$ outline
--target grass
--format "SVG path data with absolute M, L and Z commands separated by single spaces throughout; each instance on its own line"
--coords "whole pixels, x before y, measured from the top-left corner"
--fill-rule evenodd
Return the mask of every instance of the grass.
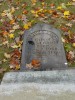
M 61 25 L 65 26 L 65 24 L 71 22 L 70 20 L 65 19 L 61 17 L 56 18 L 58 17 L 54 18 L 56 19 L 52 19 L 52 18 L 47 12 L 47 16 L 50 16 L 45 20 L 44 17 L 42 21 L 39 16 L 39 18 L 33 16 L 33 14 L 31 14 L 31 10 L 35 10 L 33 9 L 36 8 L 40 7 L 41 10 L 42 6 L 42 2 L 39 2 L 43 0 L 38 0 L 38 3 L 37 1 L 36 5 L 33 6 L 31 0 L 13 0 L 13 2 L 11 2 L 8 0 L 6 1 L 1 3 L 0 8 L 0 16 L 1 14 L 4 10 L 12 9 L 11 8 L 11 6 L 15 7 L 19 7 L 19 10 L 16 10 L 13 14 L 14 18 L 16 18 L 16 23 L 17 23 L 21 26 L 19 27 L 23 27 L 23 20 L 18 20 L 17 18 L 20 14 L 21 16 L 23 15 L 23 11 L 26 10 L 29 12 L 26 14 L 25 15 L 28 21 L 31 22 L 33 19 L 34 21 L 32 25 L 41 21 L 41 22 L 44 21 L 44 20 L 48 22 L 48 23 L 52 23 L 54 27 L 58 28 L 59 30 L 60 26 Z M 9 47 L 8 49 L 7 46 L 2 45 L 1 47 L 0 45 L 0 60 L 1 62 L 0 66 L 1 68 L 5 68 L 9 70 L 10 69 L 9 67 L 10 59 L 6 59 L 4 56 L 4 54 L 5 52 L 10 53 L 14 50 L 13 49 Z M 52 8 L 50 8 L 50 5 L 53 4 L 55 5 L 55 8 L 52 9 L 56 10 L 58 12 L 59 12 L 56 8 L 62 4 L 60 3 L 64 3 L 65 5 L 72 0 L 45 0 L 45 4 L 47 5 L 46 8 L 47 10 Z M 3 37 L 1 34 L 0 37 L 0 44 L 2 43 L 4 38 L 10 42 L 8 43 L 13 43 L 14 41 L 14 39 L 10 39 L 7 37 Z M 69 10 L 71 13 L 75 14 L 75 6 L 67 6 L 67 9 L 65 10 Z M 16 29 L 14 33 L 15 37 L 15 38 L 19 36 L 21 31 L 22 33 L 23 31 L 19 29 Z M 69 27 L 69 30 L 73 33 L 75 34 L 75 24 L 74 22 L 72 27 Z M 69 46 L 72 47 L 68 50 L 71 51 L 73 51 L 71 50 L 75 51 L 75 47 L 72 46 L 72 42 L 71 45 L 69 42 Z M 4 20 L 8 22 L 9 22 L 9 19 L 6 17 L 0 17 L 0 19 Z M 69 61 L 68 62 L 70 66 L 75 66 L 75 62 Z M 26 7 L 22 7 L 22 6 L 26 1 L 27 6 Z M 2 22 L 0 22 L 0 27 L 3 27 L 4 26 Z M 8 60 L 5 62 L 3 62 L 3 58 L 4 59 Z M 66 49 L 65 47 L 65 51 L 66 53 Z M 64 34 L 63 30 L 62 33 Z M 0 32 L 2 32 L 1 29 Z M 66 45 L 65 43 L 64 46 Z M 64 35 L 63 36 L 64 38 Z

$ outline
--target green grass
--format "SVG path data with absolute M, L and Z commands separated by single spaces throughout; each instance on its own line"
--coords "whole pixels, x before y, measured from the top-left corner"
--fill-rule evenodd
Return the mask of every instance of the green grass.
M 28 11 L 28 14 L 26 14 L 27 19 L 29 22 L 33 20 L 34 20 L 33 24 L 32 25 L 34 25 L 36 23 L 40 22 L 40 17 L 38 18 L 34 17 L 32 13 L 31 15 L 31 10 L 34 10 L 34 8 L 38 8 L 38 7 L 42 8 L 42 4 L 41 4 L 40 0 L 37 1 L 39 2 L 35 3 L 37 4 L 33 6 L 30 0 L 12 0 L 14 1 L 10 3 L 8 0 L 8 2 L 6 1 L 1 3 L 0 8 L 0 14 L 5 10 L 11 9 L 11 6 L 16 7 L 16 6 L 19 7 L 19 10 L 16 10 L 14 14 L 13 12 L 14 17 L 17 21 L 17 18 L 18 16 L 24 14 L 22 13 L 24 9 Z M 67 22 L 68 23 L 72 21 L 65 19 L 61 17 L 53 19 L 52 20 L 51 15 L 47 13 L 46 16 L 49 16 L 46 20 L 48 23 L 53 23 L 53 26 L 59 29 L 61 24 L 62 25 L 64 26 Z M 46 8 L 47 10 L 52 8 L 49 7 L 51 6 L 49 5 L 53 3 L 55 6 L 54 10 L 58 11 L 56 12 L 61 12 L 56 9 L 56 8 L 62 4 L 60 3 L 64 3 L 65 5 L 69 2 L 71 1 L 69 0 L 45 0 L 45 4 L 47 5 Z M 5 52 L 10 53 L 14 50 L 11 48 L 7 48 L 7 47 L 3 45 L 4 46 L 0 46 L 0 60 L 1 62 L 4 58 L 5 60 L 4 54 Z M 2 64 L 0 64 L 0 66 L 4 68 L 5 67 L 7 69 L 9 69 L 9 65 L 10 59 L 7 59 L 7 62 L 2 62 Z M 71 13 L 75 14 L 75 6 L 65 6 L 68 8 L 65 10 L 69 10 Z M 0 34 L 0 44 L 2 43 L 2 39 L 4 39 L 4 38 L 10 42 L 8 43 L 13 43 L 14 41 L 14 39 L 10 39 L 5 37 L 2 37 Z M 15 38 L 19 36 L 19 33 L 23 30 L 15 30 L 14 35 L 15 33 Z M 75 24 L 72 24 L 74 25 L 70 28 L 69 28 L 71 32 L 75 33 Z M 22 28 L 23 26 L 23 21 L 21 20 L 16 22 L 21 26 Z M 9 19 L 4 17 L 1 17 L 1 19 L 2 19 L 9 22 Z M 69 65 L 71 66 L 75 66 L 75 62 L 73 63 L 74 62 L 70 63 L 69 61 Z M 22 7 L 22 4 L 26 2 L 27 4 L 27 6 L 26 7 Z M 71 48 L 70 49 L 75 51 L 75 50 L 74 46 L 73 48 L 71 43 Z M 4 26 L 2 22 L 0 22 L 0 27 Z M 21 2 L 19 4 L 15 4 L 19 1 Z M 68 48 L 65 48 L 65 52 L 66 50 Z M 54 21 L 55 23 L 52 22 Z M 46 19 L 42 19 L 44 20 Z M 1 29 L 0 31 L 1 33 Z M 64 33 L 63 31 L 62 33 Z M 41 21 L 42 23 L 42 20 Z

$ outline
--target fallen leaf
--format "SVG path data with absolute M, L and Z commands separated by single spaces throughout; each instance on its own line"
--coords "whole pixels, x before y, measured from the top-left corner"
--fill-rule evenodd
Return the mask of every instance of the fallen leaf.
M 64 11 L 64 16 L 69 16 L 70 14 L 70 12 L 68 11 Z
M 38 69 L 40 66 L 40 61 L 35 59 L 34 58 L 31 62 L 32 65 L 34 69 Z
M 8 33 L 12 33 L 16 30 L 13 29 L 8 31 L 10 32 Z
M 10 46 L 13 48 L 14 48 L 14 49 L 19 47 L 19 46 L 15 44 L 15 45 Z
M 13 64 L 11 64 L 9 65 L 10 69 L 15 69 L 15 65 Z
M 61 38 L 63 43 L 65 43 L 65 39 L 63 37 Z
M 65 5 L 70 6 L 72 5 L 72 2 L 69 2 Z
M 24 9 L 27 5 L 27 3 L 25 1 L 22 5 L 23 8 L 24 6 Z
M 2 34 L 4 35 L 2 36 L 8 36 L 9 33 L 6 31 L 5 30 Z
M 29 12 L 26 10 L 25 10 L 21 13 L 26 14 Z
M 32 69 L 33 67 L 31 63 L 30 64 L 26 64 L 26 68 L 28 69 Z
M 31 26 L 31 22 L 27 22 L 29 23 L 24 24 L 24 29 L 26 29 L 26 30 L 30 28 Z
M 66 26 L 72 27 L 72 24 L 71 23 L 67 23 Z
M 1 74 L 7 70 L 4 68 L 0 68 L 0 74 Z
M 74 1 L 75 3 L 75 0 L 71 0 Z
M 71 51 L 67 53 L 67 57 L 68 61 L 72 61 L 73 60 L 75 56 L 73 51 Z
M 42 13 L 40 14 L 39 15 L 39 16 L 44 18 L 45 16 L 46 15 Z
M 6 13 L 7 17 L 11 20 L 13 20 L 13 17 L 11 13 Z
M 57 10 L 62 10 L 62 8 L 63 7 L 59 6 L 58 5 Z
M 21 54 L 19 50 L 17 49 L 16 49 L 12 52 L 11 56 L 12 54 L 12 57 L 18 57 L 18 60 L 20 58 Z
M 16 67 L 16 70 L 20 70 L 20 65 L 16 65 L 15 69 Z
M 64 3 L 62 3 L 61 6 L 63 9 L 67 9 L 66 4 Z
M 27 23 L 30 28 L 31 26 L 31 22 L 29 22 Z
M 6 16 L 6 13 L 2 12 L 4 13 L 1 13 L 1 15 L 2 17 Z
M 9 12 L 14 13 L 15 12 L 15 8 L 13 7 L 11 7 L 11 11 Z
M 26 30 L 30 28 L 29 27 L 26 23 L 24 26 L 24 30 L 25 28 Z
M 73 43 L 72 46 L 75 47 L 75 43 Z
M 15 40 L 16 43 L 19 43 L 20 39 L 20 37 L 16 37 Z
M 71 54 L 72 58 L 74 58 L 75 56 L 73 51 L 68 52 Z
M 1 60 L 4 62 L 7 62 L 7 60 L 5 59 Z
M 69 29 L 66 27 L 63 26 L 59 28 L 65 32 L 68 32 Z
M 14 38 L 14 34 L 12 33 L 10 34 L 9 35 L 10 39 L 13 39 Z
M 55 8 L 55 4 L 53 3 L 51 3 L 50 6 L 51 8 Z
M 37 1 L 38 0 L 31 0 L 33 6 L 34 5 L 35 5 Z
M 7 53 L 4 53 L 4 57 L 8 59 L 11 58 L 11 55 Z
M 15 22 L 14 18 L 13 20 L 10 20 L 10 24 L 14 24 Z
M 14 25 L 13 28 L 13 30 L 19 29 L 20 28 L 19 25 Z

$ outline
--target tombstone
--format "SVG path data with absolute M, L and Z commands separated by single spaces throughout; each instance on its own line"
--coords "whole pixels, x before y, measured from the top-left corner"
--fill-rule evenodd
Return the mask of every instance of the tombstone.
M 61 40 L 61 32 L 58 30 L 54 28 L 50 25 L 43 23 L 39 23 L 37 24 L 28 30 L 25 31 L 23 38 L 22 54 L 21 61 L 21 70 L 27 70 L 26 65 L 27 64 L 31 63 L 32 60 L 35 59 L 40 61 L 40 68 L 39 66 L 38 70 L 46 70 L 61 69 L 66 69 L 67 67 L 67 63 L 64 49 L 63 44 Z M 35 68 L 32 69 L 35 70 Z

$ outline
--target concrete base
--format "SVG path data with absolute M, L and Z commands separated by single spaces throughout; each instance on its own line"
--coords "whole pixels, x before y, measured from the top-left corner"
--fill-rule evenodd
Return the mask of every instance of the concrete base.
M 61 83 L 59 82 L 64 83 L 68 82 L 71 83 L 75 83 L 75 69 L 71 69 L 67 70 L 62 70 L 48 71 L 38 71 L 30 72 L 32 71 L 24 72 L 9 72 L 5 74 L 1 83 L 2 84 L 6 84 L 9 83 L 7 84 L 14 83 L 46 83 L 44 84 L 51 83 L 55 83 L 53 84 L 57 83 Z
M 61 70 L 49 71 L 45 71 L 39 72 L 41 71 L 29 72 L 31 71 L 27 72 L 9 72 L 4 75 L 2 82 L 0 86 L 0 100 L 22 100 L 20 99 L 25 100 L 67 100 L 65 99 L 70 100 L 75 100 L 75 70 L 73 69 L 74 70 L 70 69 L 72 70 Z

